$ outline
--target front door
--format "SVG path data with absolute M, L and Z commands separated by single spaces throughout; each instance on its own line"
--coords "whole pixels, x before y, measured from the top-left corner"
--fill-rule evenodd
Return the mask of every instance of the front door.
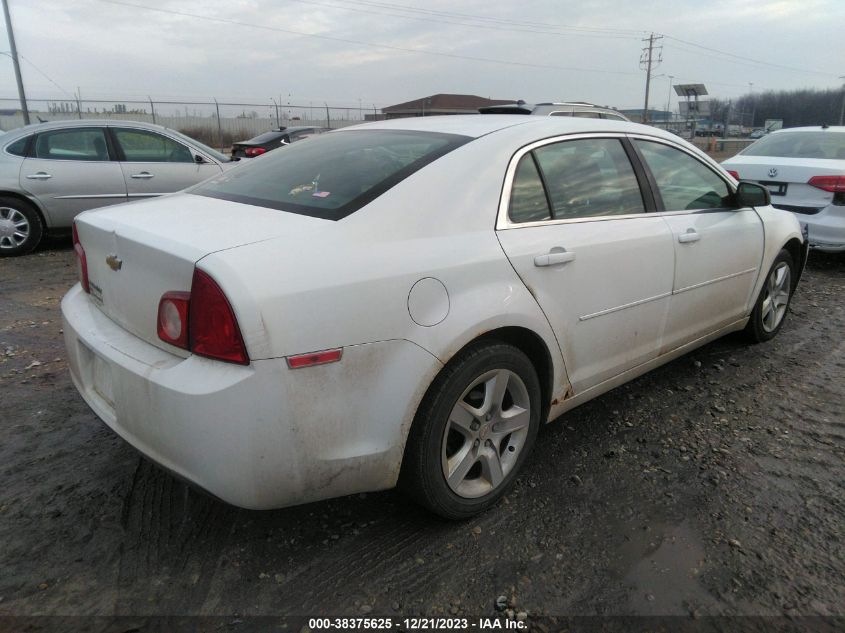
M 120 166 L 122 170 L 129 198 L 152 197 L 181 190 L 222 172 L 218 164 L 207 162 L 197 163 L 194 152 L 187 146 L 171 138 L 155 132 L 133 128 L 111 128 L 121 159 Z
M 104 129 L 100 127 L 80 127 L 47 131 L 37 134 L 30 155 L 23 162 L 19 176 L 21 187 L 36 198 L 49 217 L 51 227 L 70 227 L 74 216 L 84 210 L 126 201 L 126 189 L 121 169 L 117 162 L 111 161 Z
M 620 138 L 607 137 L 546 142 L 523 153 L 514 169 L 507 218 L 500 218 L 498 237 L 508 258 L 545 313 L 561 345 L 570 382 L 577 394 L 657 356 L 672 290 L 674 255 L 671 232 L 661 217 L 647 214 L 640 185 Z
M 745 316 L 750 308 L 751 294 L 761 265 L 764 238 L 762 222 L 753 208 L 735 208 L 731 190 L 724 178 L 696 157 L 670 145 L 638 138 L 634 143 L 653 177 L 657 190 L 657 204 L 672 232 L 675 251 L 675 277 L 671 307 L 664 337 L 664 351 L 668 351 L 727 325 Z

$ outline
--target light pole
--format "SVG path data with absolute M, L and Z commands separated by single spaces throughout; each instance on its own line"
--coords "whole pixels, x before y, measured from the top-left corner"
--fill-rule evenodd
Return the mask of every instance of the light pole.
M 751 122 L 750 126 L 753 130 L 755 124 L 756 106 L 756 101 L 754 97 L 753 90 L 753 82 L 749 82 L 749 86 L 751 99 L 752 103 Z
M 24 89 L 14 35 L 7 0 L 2 0 L 3 9 L 4 15 L 10 47 L 10 51 L 14 69 L 21 108 L 25 125 L 30 124 L 29 112 Z
M 667 116 L 671 117 L 671 107 L 670 105 L 671 99 L 672 83 L 675 76 L 669 75 L 668 74 L 669 84 L 667 95 L 667 107 L 666 105 Z

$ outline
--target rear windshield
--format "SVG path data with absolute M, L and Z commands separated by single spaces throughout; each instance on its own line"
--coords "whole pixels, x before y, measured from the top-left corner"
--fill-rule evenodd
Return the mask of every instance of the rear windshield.
M 775 133 L 764 137 L 752 144 L 741 153 L 747 156 L 766 156 L 790 158 L 809 158 L 845 160 L 845 133 L 821 131 L 817 132 L 793 132 Z
M 284 136 L 285 132 L 276 131 L 274 132 L 267 132 L 259 135 L 244 142 L 246 143 L 259 144 L 270 142 L 276 140 L 281 137 Z
M 470 140 L 467 136 L 426 132 L 391 130 L 355 130 L 334 132 L 314 137 L 306 143 L 296 143 L 279 152 L 273 152 L 191 189 L 191 193 L 337 221 L 356 211 L 422 167 Z

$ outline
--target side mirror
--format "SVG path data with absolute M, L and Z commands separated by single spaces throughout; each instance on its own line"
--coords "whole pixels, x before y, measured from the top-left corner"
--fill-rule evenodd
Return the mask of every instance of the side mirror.
M 741 181 L 738 186 L 736 193 L 736 202 L 738 207 L 754 207 L 767 206 L 771 204 L 771 196 L 769 190 L 763 186 L 756 183 L 745 181 Z
M 195 153 L 194 158 L 194 162 L 198 164 L 205 164 L 206 160 L 200 155 Z

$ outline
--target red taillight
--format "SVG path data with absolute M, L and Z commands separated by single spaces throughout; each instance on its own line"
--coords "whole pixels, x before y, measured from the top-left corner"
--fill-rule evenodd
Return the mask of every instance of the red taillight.
M 290 369 L 294 369 L 336 362 L 340 360 L 342 356 L 342 349 L 335 349 L 322 351 L 287 357 L 287 363 Z
M 249 364 L 249 360 L 236 318 L 228 299 L 214 280 L 205 272 L 195 268 L 191 287 L 188 332 L 190 350 L 196 354 L 220 360 L 242 364 Z
M 191 293 L 185 292 L 172 291 L 166 293 L 161 297 L 158 310 L 158 320 L 157 329 L 159 338 L 172 345 L 185 349 L 189 347 L 188 335 L 189 327 L 189 310 Z
M 738 172 L 733 170 L 727 170 L 727 171 L 736 181 L 740 180 L 740 177 Z
M 74 222 L 72 226 L 72 235 L 73 245 L 77 258 L 77 267 L 78 277 L 82 288 L 86 293 L 90 293 L 90 286 L 87 267 L 87 261 L 85 251 L 79 240 L 76 222 Z
M 254 157 L 266 153 L 267 149 L 260 147 L 249 148 L 245 149 L 245 155 L 249 157 Z
M 837 193 L 845 193 L 845 175 L 829 175 L 827 176 L 814 176 L 809 179 L 808 184 L 828 192 Z

